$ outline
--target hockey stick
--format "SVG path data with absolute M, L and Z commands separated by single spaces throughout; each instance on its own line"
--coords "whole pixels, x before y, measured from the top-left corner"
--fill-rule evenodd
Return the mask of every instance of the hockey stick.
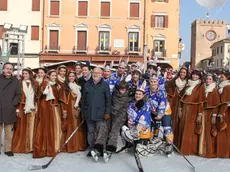
M 163 132 L 163 130 L 162 132 L 159 128 L 160 131 L 166 139 L 174 148 L 186 161 L 190 164 L 194 172 L 196 171 L 195 168 L 191 162 L 185 157 L 175 145 L 175 144 L 172 143 L 166 136 Z
M 79 125 L 72 133 L 65 142 L 56 153 L 48 163 L 44 165 L 31 165 L 27 168 L 30 170 L 37 170 L 46 169 L 56 157 L 61 151 L 68 142 L 77 131 L 83 123 L 84 121 L 83 119 L 82 121 Z
M 139 172 L 144 172 L 140 159 L 139 155 L 138 155 L 134 141 L 132 142 L 133 146 L 134 155 L 136 162 L 137 166 L 139 170 Z

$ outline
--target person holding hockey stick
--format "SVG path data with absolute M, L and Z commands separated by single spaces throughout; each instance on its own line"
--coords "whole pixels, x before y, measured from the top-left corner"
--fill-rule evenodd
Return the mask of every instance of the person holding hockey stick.
M 158 137 L 160 127 L 162 126 L 164 130 L 164 134 L 167 138 L 168 141 L 169 139 L 172 143 L 174 136 L 172 130 L 172 124 L 171 113 L 171 109 L 166 97 L 166 93 L 164 89 L 160 89 L 159 84 L 159 77 L 158 79 L 157 75 L 152 75 L 149 79 L 150 86 L 146 91 L 146 96 L 148 100 L 150 106 L 152 119 L 153 123 L 152 124 L 152 128 L 154 129 L 153 138 L 154 139 Z M 172 144 L 166 144 L 165 148 L 165 152 L 168 156 L 169 155 L 172 153 L 173 149 L 171 145 Z
M 130 99 L 128 95 L 128 89 L 129 87 L 127 82 L 123 80 L 119 84 L 115 86 L 112 97 L 112 101 L 111 118 L 110 118 L 106 120 L 101 124 L 100 128 L 94 148 L 91 152 L 92 156 L 96 162 L 97 161 L 98 161 L 100 155 L 103 154 L 104 160 L 107 163 L 110 159 L 113 153 L 115 153 L 117 149 L 117 145 L 118 137 L 119 136 L 121 127 L 124 125 L 127 119 L 127 109 L 129 105 L 129 101 Z M 107 141 L 107 146 L 106 144 Z M 105 147 L 105 152 L 104 150 Z
M 142 85 L 136 89 L 135 95 L 135 99 L 134 100 L 130 102 L 128 109 L 128 126 L 124 125 L 122 128 L 122 135 L 125 139 L 127 141 L 131 143 L 135 142 L 134 143 L 135 147 L 138 143 L 141 143 L 145 145 L 147 145 L 149 140 L 151 139 L 151 116 L 149 103 L 144 101 L 145 90 L 146 86 L 146 81 L 144 81 Z

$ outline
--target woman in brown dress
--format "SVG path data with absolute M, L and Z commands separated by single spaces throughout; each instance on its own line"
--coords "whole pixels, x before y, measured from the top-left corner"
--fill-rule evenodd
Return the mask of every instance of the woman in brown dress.
M 22 72 L 22 77 L 21 86 L 22 84 L 21 90 L 22 94 L 20 103 L 17 107 L 17 119 L 16 121 L 12 144 L 12 151 L 16 153 L 25 153 L 32 152 L 33 150 L 34 129 L 35 120 L 36 108 L 36 98 L 38 86 L 38 84 L 34 79 L 32 71 L 29 69 L 25 68 Z
M 221 104 L 219 110 L 219 112 L 217 118 L 217 126 L 219 133 L 218 131 L 217 138 L 217 157 L 224 158 L 229 158 L 230 154 L 230 128 L 229 130 L 230 122 L 230 88 L 229 73 L 224 73 L 220 76 L 221 80 L 221 81 L 219 85 L 219 92 L 221 100 Z
M 65 65 L 60 65 L 57 69 L 57 82 L 60 86 L 64 87 L 65 81 L 66 79 L 67 69 Z
M 60 106 L 58 102 L 59 100 L 59 93 L 60 87 L 57 83 L 56 81 L 57 77 L 57 74 L 55 70 L 50 70 L 47 75 L 48 79 L 45 79 L 40 88 L 38 96 L 39 99 L 38 108 L 39 109 L 36 120 L 35 138 L 34 143 L 34 148 L 33 157 L 36 158 L 41 158 L 47 156 L 54 156 L 56 152 L 60 147 L 61 140 L 62 134 L 61 129 L 61 125 Z
M 212 74 L 208 74 L 206 78 L 206 83 L 204 84 L 205 88 L 206 101 L 204 105 L 204 110 L 202 118 L 202 131 L 200 135 L 199 136 L 199 155 L 208 158 L 212 158 L 216 157 L 216 145 L 217 147 L 216 140 L 217 133 L 216 124 L 216 119 L 218 111 L 218 107 L 220 104 L 220 98 L 218 90 L 216 87 L 216 84 L 214 76 Z
M 203 111 L 203 104 L 205 101 L 205 90 L 204 86 L 201 82 L 201 72 L 197 70 L 193 70 L 191 74 L 191 79 L 189 79 L 186 88 L 185 92 L 181 99 L 181 111 L 179 111 L 178 115 L 180 119 L 179 127 L 180 133 L 179 131 L 178 146 L 181 152 L 185 155 L 194 155 L 198 154 L 198 136 L 201 132 L 202 125 L 201 122 Z
M 65 89 L 62 89 L 60 95 L 61 106 L 62 108 L 63 114 L 62 119 L 63 117 L 62 125 L 63 137 L 63 141 L 65 141 L 72 133 L 77 126 L 81 123 L 82 119 L 81 115 L 80 114 L 79 102 L 81 98 L 81 94 L 80 90 L 81 88 L 77 83 L 76 79 L 77 77 L 75 72 L 74 71 L 70 71 L 67 76 L 66 80 Z M 81 127 L 69 141 L 64 149 L 64 151 L 69 152 L 75 152 L 84 150 L 87 148 L 86 141 L 86 133 L 84 129 L 84 127 Z
M 41 85 L 47 72 L 47 71 L 44 67 L 40 67 L 38 70 L 38 71 L 37 75 L 36 80 L 39 84 L 40 85 Z
M 179 71 L 178 75 L 170 81 L 166 82 L 166 86 L 167 98 L 169 102 L 172 112 L 172 127 L 174 135 L 174 143 L 177 147 L 178 145 L 179 125 L 179 120 L 178 113 L 180 106 L 180 99 L 184 92 L 188 77 L 188 71 L 186 67 L 182 67 Z

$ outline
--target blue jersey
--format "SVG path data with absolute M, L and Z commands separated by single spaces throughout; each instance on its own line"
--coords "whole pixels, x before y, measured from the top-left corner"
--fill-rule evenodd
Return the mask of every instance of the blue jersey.
M 135 129 L 136 130 L 139 137 L 139 138 L 146 139 L 150 138 L 151 134 L 151 117 L 150 108 L 148 102 L 145 102 L 144 106 L 139 110 L 136 108 L 135 103 L 136 102 L 132 101 L 129 106 L 128 109 L 128 125 L 131 130 Z
M 109 85 L 111 96 L 113 92 L 113 90 L 116 84 L 119 84 L 120 81 L 116 79 L 111 79 L 113 78 L 105 79 L 104 77 L 104 81 Z
M 118 76 L 117 72 L 113 72 L 111 75 L 111 79 L 115 80 L 119 80 L 120 81 L 125 79 L 127 77 L 123 74 L 120 78 L 120 76 Z
M 163 117 L 165 114 L 166 109 L 167 105 L 167 103 L 166 92 L 164 90 L 158 89 L 158 91 L 154 92 L 150 91 L 150 89 L 149 89 L 147 90 L 146 91 L 146 97 L 147 95 L 149 106 L 150 104 L 151 113 L 156 115 L 158 117 Z

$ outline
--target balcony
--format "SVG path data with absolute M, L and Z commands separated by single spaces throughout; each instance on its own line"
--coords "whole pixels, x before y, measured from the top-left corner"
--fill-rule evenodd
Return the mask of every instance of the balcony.
M 74 46 L 73 48 L 73 52 L 76 53 L 87 53 L 88 51 L 88 46 Z
M 45 51 L 48 52 L 56 53 L 60 52 L 60 45 L 46 45 L 45 47 Z
M 139 47 L 127 47 L 126 50 L 128 54 L 136 54 L 140 55 L 141 52 L 141 48 Z
M 162 51 L 164 52 L 158 52 L 153 50 L 155 49 L 152 49 L 152 56 L 162 57 L 166 57 L 166 50 Z
M 97 53 L 100 54 L 109 54 L 111 51 L 111 47 L 107 46 L 98 46 L 96 49 Z

